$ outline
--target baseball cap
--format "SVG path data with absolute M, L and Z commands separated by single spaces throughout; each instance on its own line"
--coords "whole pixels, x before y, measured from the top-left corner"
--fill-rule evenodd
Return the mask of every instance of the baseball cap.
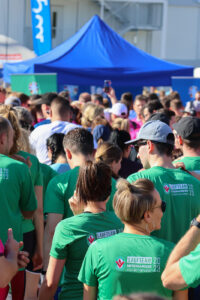
M 94 129 L 93 131 L 94 145 L 95 150 L 98 146 L 98 141 L 100 138 L 104 141 L 107 141 L 109 138 L 110 134 L 110 130 L 108 126 L 102 125 L 97 125 Z
M 179 135 L 184 139 L 190 139 L 188 140 L 198 137 L 200 137 L 200 119 L 195 117 L 187 116 L 189 117 L 184 117 L 179 120 L 178 122 L 173 124 L 173 127 L 176 131 L 178 135 Z
M 127 116 L 128 112 L 128 109 L 126 105 L 122 103 L 115 103 L 110 110 L 110 114 L 111 113 L 119 117 L 123 117 Z
M 21 103 L 20 99 L 14 96 L 8 96 L 10 97 L 6 98 L 4 104 L 6 105 L 10 105 L 14 107 L 16 106 L 20 106 L 21 104 Z
M 125 143 L 126 144 L 133 144 L 140 140 L 144 140 L 142 139 L 158 142 L 163 143 L 174 144 L 174 143 L 173 139 L 169 139 L 170 136 L 172 137 L 173 135 L 171 128 L 165 123 L 158 120 L 152 120 L 147 122 L 141 127 L 137 138 L 133 140 L 131 140 Z
M 51 102 L 58 96 L 57 93 L 46 93 L 42 95 L 41 98 L 32 100 L 30 100 L 30 104 L 33 105 L 38 105 L 45 104 L 50 106 Z

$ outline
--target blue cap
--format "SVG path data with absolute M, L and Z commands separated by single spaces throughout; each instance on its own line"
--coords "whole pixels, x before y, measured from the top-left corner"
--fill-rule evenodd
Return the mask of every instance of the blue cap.
M 98 141 L 100 138 L 104 141 L 107 141 L 109 138 L 110 134 L 110 130 L 108 126 L 102 125 L 97 125 L 94 129 L 93 131 L 94 145 L 95 150 L 98 146 Z
M 142 126 L 136 139 L 126 142 L 125 144 L 133 144 L 140 140 L 148 140 L 163 143 L 167 143 L 174 144 L 173 140 L 172 138 L 169 142 L 168 137 L 168 135 L 171 134 L 173 135 L 173 133 L 170 127 L 165 123 L 158 120 L 152 120 L 147 122 Z

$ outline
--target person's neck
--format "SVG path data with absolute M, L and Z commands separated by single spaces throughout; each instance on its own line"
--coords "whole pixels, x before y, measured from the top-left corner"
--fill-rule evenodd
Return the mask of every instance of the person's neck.
M 148 225 L 146 224 L 135 224 L 133 225 L 125 223 L 124 230 L 123 232 L 126 233 L 128 233 L 142 235 L 150 235 L 150 231 L 148 229 Z
M 67 118 L 64 117 L 58 116 L 52 116 L 51 118 L 51 122 L 59 121 L 62 122 L 70 122 L 69 118 L 65 117 Z
M 106 211 L 106 201 L 104 201 L 96 202 L 88 201 L 86 206 L 84 208 L 84 212 L 99 213 Z
M 174 164 L 173 166 L 171 157 L 165 155 L 161 156 L 157 155 L 152 155 L 150 159 L 150 167 L 160 167 L 172 169 L 175 169 Z
M 86 156 L 79 155 L 81 156 L 77 155 L 75 156 L 73 156 L 73 160 L 70 163 L 70 168 L 72 169 L 78 166 L 80 167 L 84 166 L 87 161 L 93 161 L 93 156 L 87 155 L 89 156 L 84 157 Z
M 64 164 L 68 163 L 67 162 L 67 160 L 65 156 L 61 155 L 57 158 L 55 163 Z
M 200 156 L 200 148 L 196 149 L 189 148 L 183 145 L 183 156 L 186 157 L 193 157 Z

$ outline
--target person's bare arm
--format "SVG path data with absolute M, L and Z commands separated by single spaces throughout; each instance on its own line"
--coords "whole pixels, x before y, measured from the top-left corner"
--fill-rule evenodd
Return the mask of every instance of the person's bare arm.
M 118 101 L 115 94 L 115 90 L 111 87 L 110 86 L 109 92 L 106 93 L 110 99 L 112 104 L 113 105 L 118 102 Z
M 187 255 L 193 250 L 197 247 L 196 246 L 200 243 L 200 229 L 195 226 L 192 226 L 187 233 L 186 233 L 175 247 L 172 252 L 169 258 L 165 269 L 162 275 L 162 280 L 164 287 L 174 290 L 178 290 L 187 287 L 187 285 L 181 273 L 179 265 L 179 260 L 183 257 Z M 200 222 L 200 214 L 197 218 L 197 221 Z
M 52 243 L 52 241 L 56 225 L 62 220 L 63 216 L 62 214 L 49 213 L 47 219 L 47 221 L 44 233 L 44 256 L 43 265 L 43 269 L 46 270 L 48 265 L 49 259 L 49 255 Z
M 7 241 L 5 245 L 5 256 L 1 256 L 0 259 L 0 268 L 1 272 L 0 281 L 0 288 L 3 288 L 7 286 L 11 280 L 18 270 L 18 261 L 19 247 L 24 243 L 18 243 L 15 239 L 14 241 L 13 234 L 11 227 L 9 230 L 8 228 L 8 237 Z
M 185 291 L 174 291 L 173 296 L 173 298 L 171 299 L 176 300 L 188 300 L 188 290 L 183 290 Z
M 53 300 L 53 298 L 58 286 L 60 278 L 66 259 L 62 259 L 62 260 L 54 258 L 50 256 L 49 263 L 47 271 L 46 276 L 40 289 L 39 296 L 39 300 Z
M 42 268 L 43 258 L 43 245 L 44 229 L 44 225 L 43 206 L 43 187 L 41 186 L 35 186 L 34 188 L 37 201 L 37 208 L 33 216 L 33 221 L 35 226 L 36 234 L 36 249 L 32 259 L 33 261 L 34 270 L 37 270 Z
M 33 211 L 21 211 L 22 214 L 25 219 L 31 219 L 33 217 L 35 210 Z
M 85 284 L 84 283 L 84 287 L 83 300 L 96 300 L 97 298 L 97 287 L 89 286 Z

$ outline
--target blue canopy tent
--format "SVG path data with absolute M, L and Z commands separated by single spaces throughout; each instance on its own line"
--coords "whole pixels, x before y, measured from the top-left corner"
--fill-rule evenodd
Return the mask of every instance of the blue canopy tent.
M 184 66 L 164 61 L 154 57 L 137 48 L 125 40 L 115 32 L 97 16 L 94 16 L 73 36 L 69 39 L 51 51 L 43 55 L 30 60 L 18 63 L 8 63 L 4 64 L 4 81 L 10 83 L 10 74 L 25 73 L 57 73 L 58 79 L 58 86 L 66 84 L 73 85 L 98 85 L 102 86 L 104 79 L 110 79 L 114 86 L 167 86 L 171 85 L 171 76 L 193 76 L 193 67 Z

